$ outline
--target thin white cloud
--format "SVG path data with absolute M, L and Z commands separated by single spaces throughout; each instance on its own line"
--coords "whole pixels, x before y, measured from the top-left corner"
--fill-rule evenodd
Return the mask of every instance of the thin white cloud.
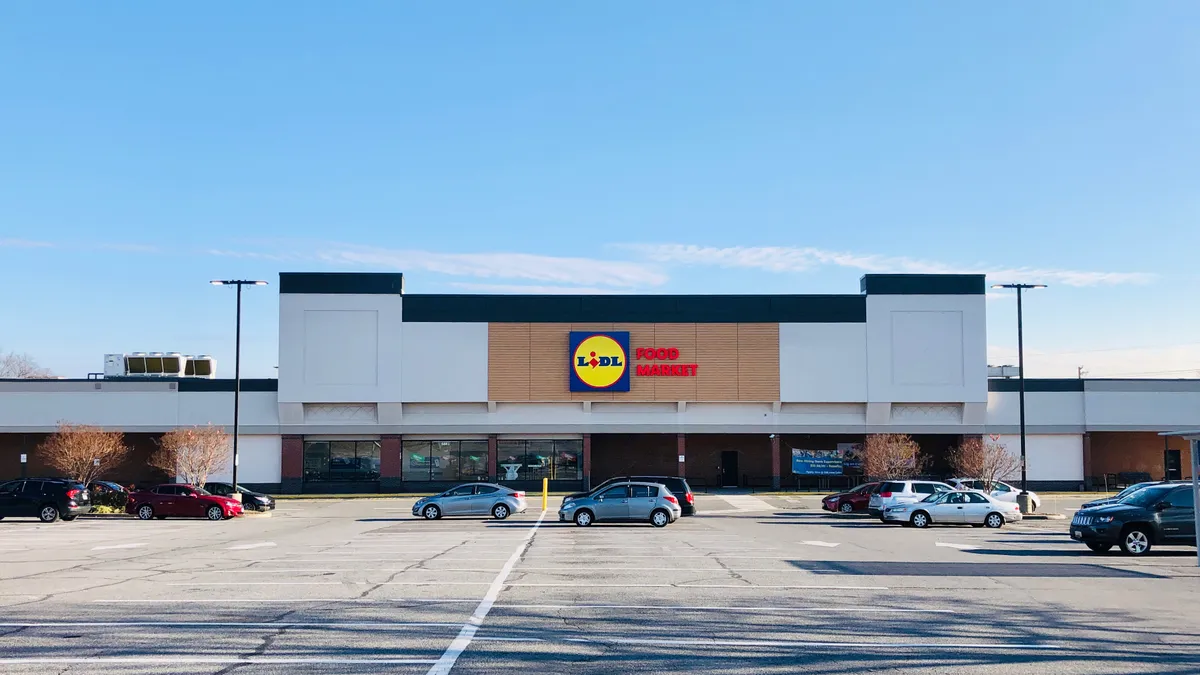
M 51 248 L 55 246 L 53 243 L 49 242 L 10 238 L 0 239 L 0 247 L 21 248 Z
M 464 290 L 481 293 L 514 294 L 554 295 L 565 294 L 591 295 L 612 294 L 624 292 L 617 289 L 592 287 L 562 286 L 510 284 L 496 284 L 461 282 L 451 282 L 449 286 Z
M 658 286 L 666 282 L 668 277 L 654 266 L 639 262 L 572 257 L 562 257 L 512 252 L 461 253 L 443 253 L 419 250 L 389 249 L 333 244 L 316 254 L 316 258 L 328 264 L 396 269 L 402 271 L 420 270 L 453 276 L 492 279 L 507 279 L 577 286 L 591 286 L 630 289 Z
M 1026 375 L 1030 377 L 1077 377 L 1079 367 L 1084 368 L 1084 377 L 1101 378 L 1107 377 L 1124 378 L 1161 378 L 1168 379 L 1200 377 L 1200 342 L 1149 347 L 1123 347 L 1076 351 L 1047 351 L 1025 348 Z M 1019 362 L 1016 348 L 991 345 L 987 348 L 988 362 L 993 365 L 1011 365 Z
M 709 265 L 730 268 L 747 268 L 778 272 L 798 272 L 824 266 L 846 267 L 869 273 L 964 274 L 986 274 L 991 280 L 1055 283 L 1079 287 L 1087 286 L 1149 283 L 1156 278 L 1155 274 L 1136 272 L 1103 272 L 1025 267 L 1007 268 L 984 265 L 955 265 L 906 257 L 833 251 L 811 247 L 710 247 L 680 244 L 634 244 L 623 246 L 654 262 L 684 265 Z

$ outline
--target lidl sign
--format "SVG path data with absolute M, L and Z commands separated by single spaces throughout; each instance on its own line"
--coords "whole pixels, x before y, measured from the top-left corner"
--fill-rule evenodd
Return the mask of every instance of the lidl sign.
M 626 332 L 602 332 L 571 331 L 569 342 L 570 370 L 570 392 L 609 391 L 629 392 L 630 388 L 629 354 L 630 334 Z

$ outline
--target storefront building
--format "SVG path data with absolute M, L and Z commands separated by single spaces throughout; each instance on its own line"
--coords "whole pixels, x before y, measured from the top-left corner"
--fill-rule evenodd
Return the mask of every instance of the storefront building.
M 868 433 L 911 434 L 933 459 L 931 473 L 946 474 L 945 452 L 969 435 L 989 435 L 1017 450 L 1017 381 L 987 379 L 985 279 L 978 275 L 866 275 L 856 295 L 566 296 L 405 295 L 401 274 L 280 274 L 279 380 L 242 380 L 239 480 L 282 493 L 429 490 L 468 480 L 495 480 L 516 486 L 573 489 L 616 475 L 636 473 L 684 475 L 697 487 L 834 487 L 857 479 L 853 455 Z M 1027 399 L 1029 475 L 1034 487 L 1075 489 L 1117 473 L 1146 472 L 1157 478 L 1191 471 L 1186 442 L 1157 436 L 1158 432 L 1200 426 L 1200 380 L 1028 380 Z M 155 436 L 180 425 L 232 422 L 232 381 L 131 377 L 96 380 L 0 381 L 0 479 L 20 475 L 22 454 L 28 475 L 47 473 L 35 448 L 60 420 L 124 430 L 140 450 L 112 476 L 125 481 L 157 479 L 140 459 Z M 843 457 L 841 474 L 820 476 L 792 473 L 796 457 Z

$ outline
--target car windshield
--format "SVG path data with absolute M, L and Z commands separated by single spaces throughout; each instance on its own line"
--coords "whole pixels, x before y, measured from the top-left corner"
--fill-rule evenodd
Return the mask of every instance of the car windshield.
M 1120 500 L 1120 503 L 1143 507 L 1148 507 L 1161 501 L 1164 495 L 1171 490 L 1174 486 L 1155 486 L 1141 489 L 1131 494 Z
M 196 495 L 201 496 L 210 496 L 212 494 L 202 488 L 192 488 Z
M 1128 487 L 1119 492 L 1116 496 L 1118 500 L 1133 494 L 1151 485 L 1151 483 L 1138 483 Z
M 922 500 L 920 500 L 924 503 L 933 503 L 939 501 L 944 498 L 949 493 L 943 492 L 931 494 Z

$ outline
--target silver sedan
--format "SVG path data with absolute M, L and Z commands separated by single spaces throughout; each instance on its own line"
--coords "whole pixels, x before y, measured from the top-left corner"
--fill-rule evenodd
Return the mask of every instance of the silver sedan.
M 497 484 L 481 483 L 474 483 L 457 486 L 440 494 L 419 499 L 413 506 L 412 514 L 431 521 L 446 516 L 490 516 L 502 520 L 512 514 L 526 511 L 527 505 L 524 492 L 514 490 Z
M 978 527 L 1000 528 L 1007 522 L 1020 522 L 1022 517 L 1017 504 L 1001 501 L 983 492 L 973 490 L 936 493 L 919 502 L 886 507 L 882 517 L 885 522 L 898 522 L 906 526 L 924 528 L 934 524 L 968 524 Z

